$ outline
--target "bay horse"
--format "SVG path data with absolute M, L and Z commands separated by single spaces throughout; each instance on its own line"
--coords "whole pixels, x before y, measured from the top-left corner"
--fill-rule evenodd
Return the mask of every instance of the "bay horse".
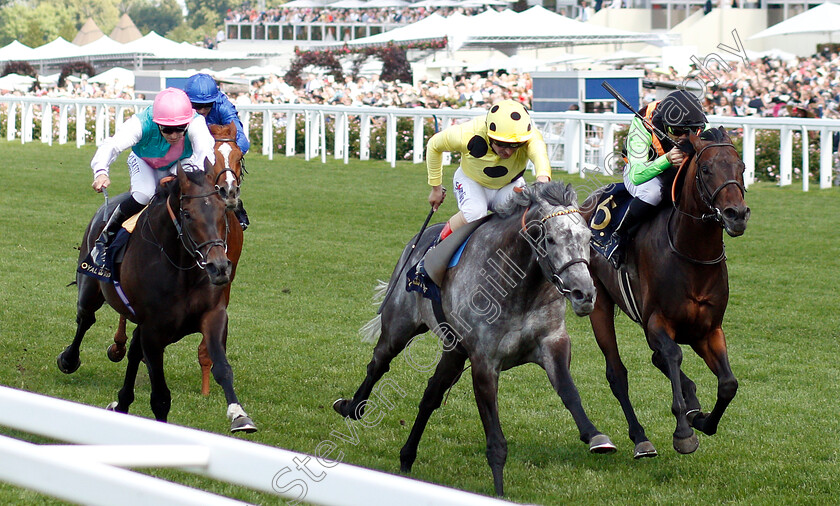
M 515 195 L 471 235 L 457 265 L 448 270 L 442 283 L 441 307 L 447 321 L 440 323 L 430 300 L 404 289 L 394 289 L 377 316 L 362 329 L 370 340 L 378 338 L 365 378 L 352 399 L 339 399 L 332 406 L 341 416 L 363 420 L 375 385 L 389 369 L 392 359 L 411 344 L 412 338 L 431 329 L 441 338 L 440 360 L 420 402 L 418 414 L 407 441 L 400 452 L 401 471 L 409 473 L 416 458 L 418 445 L 430 416 L 440 405 L 445 392 L 460 379 L 465 362 L 469 357 L 476 402 L 486 435 L 487 455 L 496 493 L 503 496 L 503 469 L 507 455 L 507 443 L 500 424 L 497 399 L 499 374 L 503 371 L 525 363 L 539 364 L 575 421 L 581 439 L 593 453 L 610 453 L 616 450 L 609 438 L 598 431 L 585 412 L 570 373 L 570 340 L 564 320 L 567 298 L 578 315 L 588 314 L 593 309 L 595 290 L 588 269 L 590 231 L 580 216 L 574 190 L 561 182 L 529 185 Z M 383 296 L 391 284 L 405 284 L 404 266 L 416 264 L 428 247 L 438 236 L 443 223 L 428 228 L 413 249 L 414 238 L 404 250 L 388 284 L 381 283 L 379 293 Z
M 722 324 L 729 296 L 728 275 L 722 231 L 733 237 L 741 236 L 745 232 L 750 211 L 745 202 L 744 165 L 725 130 L 720 126 L 689 137 L 691 155 L 684 174 L 680 173 L 674 181 L 673 205 L 663 207 L 653 219 L 643 225 L 627 248 L 623 270 L 628 274 L 630 290 L 635 297 L 623 297 L 627 290 L 619 278 L 620 274 L 601 255 L 595 254 L 590 268 L 598 294 L 594 309 L 589 316 L 597 342 L 605 357 L 607 378 L 628 422 L 630 439 L 635 443 L 634 458 L 653 457 L 658 454 L 637 418 L 629 398 L 627 372 L 618 352 L 614 321 L 616 304 L 642 327 L 655 365 L 670 381 L 673 395 L 671 409 L 677 421 L 672 443 L 676 451 L 685 454 L 694 452 L 700 444 L 693 428 L 709 435 L 715 434 L 723 413 L 736 394 L 738 383 L 730 367 Z M 703 412 L 696 394 L 696 384 L 681 371 L 682 354 L 681 345 L 689 345 L 705 362 L 718 379 L 717 399 L 711 412 Z M 584 204 L 584 217 L 589 221 L 595 211 L 600 191 L 590 196 Z
M 165 347 L 192 333 L 201 332 L 214 363 L 213 375 L 225 392 L 231 432 L 253 432 L 257 428 L 240 405 L 233 387 L 233 374 L 225 352 L 228 324 L 227 308 L 230 284 L 238 256 L 231 249 L 238 230 L 241 249 L 241 228 L 230 224 L 230 214 L 216 187 L 212 165 L 205 159 L 205 170 L 185 171 L 179 163 L 175 180 L 159 188 L 146 210 L 138 218 L 134 232 L 128 240 L 122 262 L 113 273 L 119 277 L 121 293 L 116 286 L 78 273 L 77 328 L 73 342 L 58 356 L 57 363 L 61 372 L 72 373 L 80 366 L 79 354 L 82 338 L 95 321 L 95 312 L 106 302 L 119 313 L 136 324 L 129 349 L 125 380 L 117 401 L 107 408 L 126 413 L 134 399 L 134 385 L 141 358 L 147 365 L 151 386 L 150 404 L 156 420 L 167 421 L 172 397 L 164 379 L 163 356 Z M 103 225 L 102 216 L 111 210 L 102 206 L 87 227 L 80 250 L 80 262 L 86 257 Z M 114 199 L 113 206 L 126 197 L 127 193 Z
M 214 146 L 215 160 L 211 173 L 215 187 L 224 200 L 229 214 L 239 205 L 241 183 L 243 175 L 242 161 L 243 155 L 236 141 L 237 129 L 234 121 L 227 125 L 208 125 L 215 142 Z M 125 356 L 127 339 L 126 326 L 126 317 L 121 314 L 114 338 L 114 342 L 107 350 L 107 355 L 113 362 L 119 362 Z M 206 339 L 202 339 L 198 348 L 198 358 L 201 369 L 201 395 L 209 396 L 212 360 L 207 349 Z M 234 279 L 244 240 L 242 230 L 234 226 L 228 234 L 228 258 L 232 261 L 231 284 Z M 230 283 L 225 289 L 226 304 L 230 298 Z M 228 216 L 229 222 L 238 223 L 235 217 Z

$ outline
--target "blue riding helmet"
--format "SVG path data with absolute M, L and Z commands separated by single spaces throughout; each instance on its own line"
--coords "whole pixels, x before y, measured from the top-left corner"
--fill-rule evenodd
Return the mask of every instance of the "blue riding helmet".
M 184 90 L 189 97 L 191 102 L 201 104 L 215 102 L 219 96 L 220 92 L 215 80 L 208 74 L 199 73 L 192 76 L 188 79 Z

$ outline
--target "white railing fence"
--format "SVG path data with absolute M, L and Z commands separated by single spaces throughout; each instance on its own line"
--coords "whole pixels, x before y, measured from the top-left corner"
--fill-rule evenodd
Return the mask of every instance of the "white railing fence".
M 411 137 L 411 161 L 423 163 L 425 147 L 424 127 L 433 121 L 438 129 L 486 113 L 480 109 L 437 109 L 374 107 L 356 107 L 292 104 L 255 104 L 237 106 L 246 129 L 261 128 L 261 153 L 271 159 L 275 156 L 274 133 L 287 125 L 295 125 L 299 117 L 304 121 L 304 159 L 319 159 L 326 164 L 328 152 L 332 150 L 333 158 L 348 163 L 351 155 L 350 123 L 357 122 L 359 130 L 359 152 L 351 157 L 362 160 L 370 159 L 371 146 L 385 144 L 385 159 L 392 167 L 396 165 L 398 136 L 397 123 L 402 118 L 413 122 Z M 7 140 L 19 139 L 24 143 L 34 141 L 35 124 L 40 125 L 40 141 L 47 144 L 68 142 L 69 123 L 75 124 L 75 144 L 80 147 L 91 140 L 97 144 L 111 134 L 111 122 L 118 126 L 131 114 L 149 105 L 150 101 L 109 99 L 104 100 L 14 96 L 0 96 L 0 110 L 5 112 Z M 746 167 L 745 181 L 748 185 L 756 181 L 756 134 L 765 130 L 779 130 L 779 185 L 792 185 L 794 171 L 809 174 L 809 148 L 812 132 L 818 135 L 819 167 L 819 188 L 831 187 L 835 161 L 832 138 L 840 132 L 840 120 L 815 119 L 711 116 L 710 123 L 741 131 L 743 142 L 742 156 Z M 615 133 L 628 125 L 632 118 L 630 114 L 568 112 L 562 113 L 536 113 L 532 116 L 546 139 L 553 167 L 585 178 L 587 171 L 609 172 L 616 159 L 613 153 Z M 296 128 L 286 128 L 284 156 L 295 156 Z M 801 134 L 803 147 L 801 160 L 793 160 L 795 132 Z M 384 126 L 385 139 L 370 138 L 373 125 Z M 90 138 L 85 125 L 79 118 L 94 119 L 94 129 Z M 332 122 L 333 146 L 327 146 L 327 126 Z M 803 190 L 809 190 L 809 177 L 802 177 Z
M 34 444 L 0 435 L 0 481 L 76 503 L 104 505 L 145 505 L 154 504 L 206 506 L 244 503 L 122 468 L 177 468 L 217 480 L 277 495 L 292 501 L 328 505 L 390 506 L 395 505 L 487 506 L 512 504 L 501 500 L 329 460 L 334 443 L 324 453 L 319 445 L 314 456 L 248 442 L 237 438 L 204 432 L 0 386 L 0 425 L 25 432 L 75 444 L 67 445 Z

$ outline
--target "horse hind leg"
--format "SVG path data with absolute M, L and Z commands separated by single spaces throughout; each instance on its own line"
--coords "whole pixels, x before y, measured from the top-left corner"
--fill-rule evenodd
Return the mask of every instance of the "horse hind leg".
M 426 332 L 426 328 L 404 319 L 391 324 L 388 320 L 383 322 L 384 311 L 373 319 L 365 326 L 374 337 L 379 336 L 372 358 L 366 369 L 366 376 L 351 399 L 338 399 L 333 404 L 333 408 L 342 416 L 357 420 L 364 415 L 365 404 L 377 382 L 389 371 L 391 362 L 408 344 L 413 336 Z M 388 311 L 397 318 L 404 318 L 404 314 L 397 311 Z
M 88 276 L 77 274 L 78 295 L 77 300 L 76 332 L 73 341 L 57 356 L 57 367 L 67 375 L 77 371 L 81 364 L 80 357 L 80 347 L 85 334 L 96 321 L 95 313 L 104 303 L 104 297 L 99 288 L 98 281 Z
M 417 449 L 423 433 L 431 415 L 441 404 L 445 392 L 455 384 L 463 371 L 463 367 L 468 355 L 456 351 L 445 352 L 436 368 L 434 375 L 429 379 L 427 387 L 421 400 L 419 406 L 418 414 L 412 427 L 409 437 L 400 452 L 401 472 L 410 472 L 417 455 Z
M 586 414 L 581 402 L 580 396 L 571 376 L 570 369 L 570 340 L 567 334 L 563 339 L 554 341 L 550 344 L 544 359 L 544 367 L 551 383 L 561 398 L 564 405 L 570 412 L 578 428 L 581 441 L 588 444 L 592 453 L 607 454 L 616 452 L 616 448 L 609 437 L 599 432 Z
M 116 331 L 113 339 L 114 343 L 109 346 L 106 350 L 107 357 L 113 362 L 120 362 L 124 357 L 126 353 L 126 345 L 127 339 L 126 326 L 127 320 L 125 316 L 121 315 L 119 319 L 117 331 Z

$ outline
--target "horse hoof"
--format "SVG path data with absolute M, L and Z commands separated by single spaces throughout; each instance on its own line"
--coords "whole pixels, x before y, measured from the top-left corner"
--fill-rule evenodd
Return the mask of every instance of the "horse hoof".
M 78 358 L 75 363 L 67 365 L 64 359 L 64 351 L 57 358 L 57 365 L 60 371 L 66 374 L 71 374 L 78 370 L 81 364 L 81 362 Z
M 343 408 L 346 406 L 349 401 L 345 399 L 341 398 L 338 398 L 332 405 L 333 409 L 339 414 L 343 417 L 348 416 L 343 413 Z
M 109 411 L 116 411 L 116 407 L 117 407 L 118 403 L 117 401 L 113 401 L 107 405 L 105 409 Z
M 231 421 L 231 433 L 243 432 L 248 433 L 252 433 L 257 431 L 257 427 L 253 422 L 248 416 L 240 416 Z
M 126 349 L 124 345 L 119 347 L 116 343 L 112 343 L 106 350 L 106 354 L 109 359 L 113 362 L 120 362 L 124 357 L 126 353 Z
M 689 438 L 680 438 L 674 437 L 673 442 L 674 449 L 681 454 L 688 454 L 692 453 L 698 449 L 699 445 L 699 441 L 696 434 L 692 434 Z
M 611 454 L 616 452 L 616 447 L 611 441 L 609 437 L 603 434 L 598 434 L 591 439 L 589 443 L 589 449 L 590 453 L 601 454 Z
M 635 446 L 634 453 L 634 459 L 649 458 L 657 457 L 658 454 L 653 444 L 649 441 L 644 441 L 639 443 Z

